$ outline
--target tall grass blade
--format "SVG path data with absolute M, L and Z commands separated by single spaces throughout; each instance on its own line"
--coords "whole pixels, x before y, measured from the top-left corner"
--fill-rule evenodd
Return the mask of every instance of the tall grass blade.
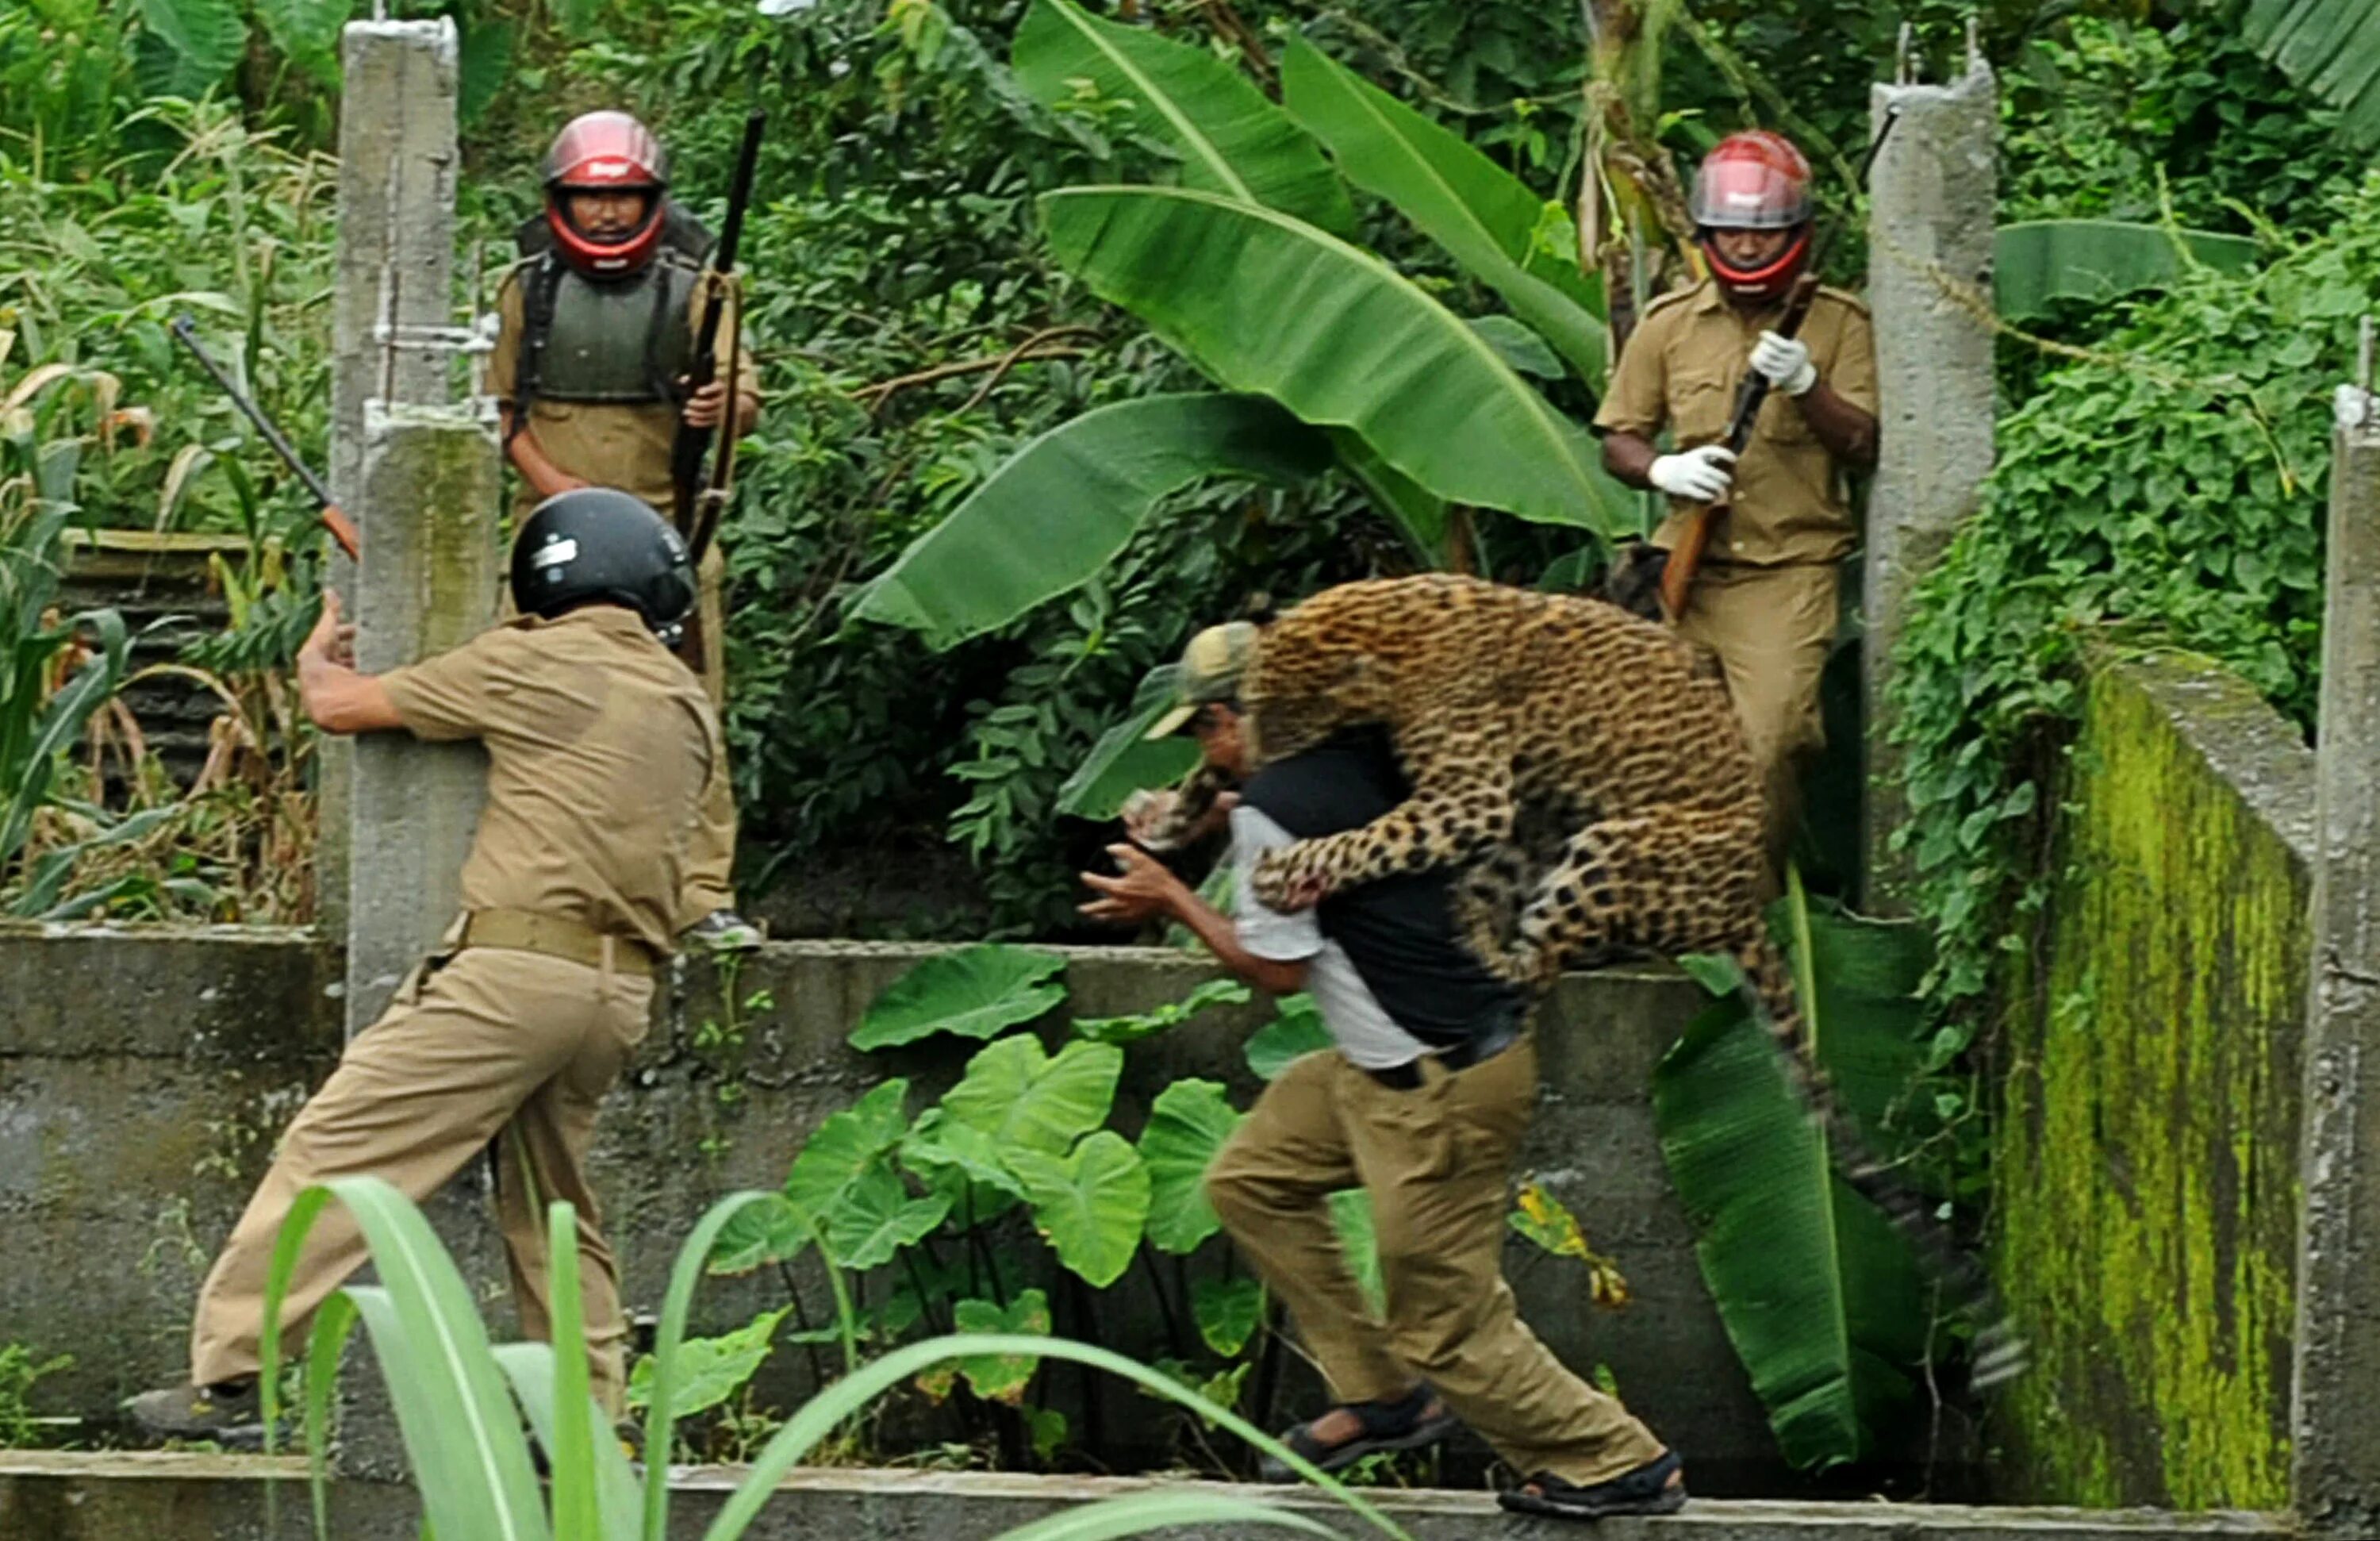
M 492 1351 L 499 1365 L 504 1370 L 540 1444 L 551 1453 L 556 1447 L 555 1401 L 556 1358 L 552 1347 L 540 1341 L 501 1344 Z M 640 1526 L 641 1484 L 617 1440 L 599 1435 L 591 1442 L 598 1513 L 602 1541 L 637 1541 Z
M 305 1374 L 304 1432 L 310 1457 L 310 1486 L 317 1537 L 329 1541 L 328 1511 L 328 1477 L 329 1407 L 334 1393 L 339 1360 L 360 1313 L 344 1291 L 330 1297 L 317 1314 L 311 1329 Z
M 1131 1495 L 1066 1511 L 1002 1533 L 994 1541 L 1102 1541 L 1175 1526 L 1235 1526 L 1230 1534 L 1240 1535 L 1238 1527 L 1267 1526 L 1327 1536 L 1337 1534 L 1311 1517 L 1255 1501 L 1219 1494 L 1157 1491 Z
M 719 1234 L 735 1214 L 748 1205 L 771 1201 L 778 1195 L 763 1190 L 745 1190 L 722 1198 L 704 1214 L 678 1252 L 659 1324 L 653 1353 L 654 1367 L 646 1426 L 646 1472 L 642 1533 L 645 1541 L 666 1541 L 667 1470 L 674 1421 L 672 1410 L 675 1361 L 684 1338 L 692 1298 Z M 846 1355 L 855 1362 L 856 1357 L 848 1301 L 838 1279 L 836 1286 L 838 1307 L 844 1314 Z
M 556 1541 L 598 1541 L 595 1507 L 597 1499 L 592 1438 L 590 1372 L 585 1337 L 575 1206 L 558 1199 L 549 1206 L 548 1226 L 551 1341 L 554 1357 L 553 1438 L 547 1447 L 551 1457 L 552 1523 Z

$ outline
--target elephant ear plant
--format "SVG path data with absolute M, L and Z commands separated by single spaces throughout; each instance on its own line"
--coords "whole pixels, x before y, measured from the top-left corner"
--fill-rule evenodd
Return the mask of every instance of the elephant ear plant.
M 388 1183 L 367 1176 L 314 1186 L 300 1195 L 282 1230 L 266 1293 L 261 1387 L 268 1428 L 279 1420 L 280 1309 L 305 1235 L 330 1203 L 345 1204 L 364 1233 L 382 1283 L 343 1287 L 316 1314 L 306 1355 L 304 1426 L 311 1460 L 316 1534 L 330 1536 L 325 1455 L 329 1408 L 342 1348 L 358 1319 L 367 1326 L 395 1410 L 429 1534 L 448 1541 L 662 1541 L 669 1534 L 668 1463 L 655 1461 L 639 1474 L 612 1437 L 589 1390 L 573 1207 L 562 1202 L 549 1207 L 552 1343 L 491 1344 L 464 1279 L 416 1207 Z M 706 1541 L 731 1541 L 746 1533 L 789 1470 L 834 1429 L 884 1392 L 941 1364 L 1025 1354 L 1068 1359 L 1120 1377 L 1215 1422 L 1288 1463 L 1377 1534 L 1405 1538 L 1406 1533 L 1376 1508 L 1237 1415 L 1121 1354 L 1053 1338 L 984 1333 L 941 1336 L 887 1353 L 822 1390 L 776 1431 L 705 1533 Z M 1000 1541 L 1135 1535 L 1166 1527 L 1212 1524 L 1237 1535 L 1255 1526 L 1340 1535 L 1312 1517 L 1228 1495 L 1158 1488 L 1069 1511 L 1005 1532 Z M 669 1450 L 686 1319 L 706 1257 L 736 1214 L 772 1195 L 741 1192 L 710 1207 L 677 1255 L 653 1353 L 644 1448 Z M 530 1451 L 531 1437 L 544 1449 L 552 1480 L 541 1489 Z

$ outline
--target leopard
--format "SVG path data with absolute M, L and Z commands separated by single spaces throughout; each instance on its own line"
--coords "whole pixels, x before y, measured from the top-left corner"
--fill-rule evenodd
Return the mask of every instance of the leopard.
M 1254 897 L 1276 910 L 1305 910 L 1333 892 L 1401 874 L 1446 869 L 1463 940 L 1482 965 L 1533 997 L 1543 996 L 1564 971 L 1639 955 L 1718 954 L 1734 962 L 1803 1109 L 1818 1126 L 1846 1182 L 1883 1211 L 1962 1303 L 1976 1329 L 1969 1374 L 1979 1386 L 2003 1381 L 2024 1368 L 2024 1348 L 2004 1318 L 1989 1280 L 1922 1199 L 1871 1151 L 1811 1054 L 1791 970 L 1765 917 L 1772 889 L 1765 795 L 1715 657 L 1666 626 L 1590 596 L 1528 590 L 1456 574 L 1436 573 L 1345 583 L 1318 592 L 1263 625 L 1238 694 L 1253 763 L 1288 758 L 1352 728 L 1384 728 L 1411 794 L 1369 824 L 1269 850 L 1249 876 Z M 1225 787 L 1220 775 L 1196 770 L 1142 839 L 1159 849 L 1198 824 Z

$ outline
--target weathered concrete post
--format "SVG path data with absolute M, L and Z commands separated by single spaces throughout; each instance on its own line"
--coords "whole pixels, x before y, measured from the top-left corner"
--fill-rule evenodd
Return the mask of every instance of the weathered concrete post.
M 1868 500 L 1864 592 L 1866 726 L 1864 906 L 1879 913 L 1900 913 L 1909 867 L 1888 850 L 1888 838 L 1906 819 L 1885 698 L 1889 659 L 1902 634 L 1907 599 L 1975 503 L 1994 455 L 1993 335 L 1988 323 L 1996 200 L 1997 87 L 1989 67 L 1971 50 L 1964 77 L 1948 85 L 1880 84 L 1872 89 L 1872 133 L 1896 109 L 1899 119 L 1871 170 L 1869 297 L 1875 324 L 1881 406 L 1880 458 Z
M 367 405 L 362 486 L 365 506 L 380 516 L 379 530 L 365 537 L 357 596 L 358 668 L 376 673 L 460 645 L 492 622 L 499 557 L 492 523 L 500 494 L 496 434 L 468 408 L 374 402 Z M 459 872 L 483 802 L 486 758 L 478 744 L 432 744 L 397 734 L 379 734 L 355 744 L 350 837 L 355 880 L 349 896 L 346 1012 L 349 1037 L 371 1023 L 407 971 L 437 940 L 456 913 Z
M 365 403 L 373 397 L 411 402 L 443 402 L 449 360 L 427 346 L 380 346 L 383 323 L 416 336 L 450 318 L 459 44 L 451 20 L 351 22 L 344 31 L 329 480 L 334 495 L 370 538 L 371 513 L 364 491 Z M 348 932 L 352 746 L 335 739 L 323 745 L 316 863 L 319 928 L 331 936 Z M 354 611 L 356 576 L 353 565 L 333 550 L 333 582 Z
M 2304 1056 L 2304 1105 L 2293 1425 L 2295 1505 L 2311 1535 L 2339 1537 L 2380 1535 L 2380 1420 L 2372 1406 L 2374 1386 L 2380 1383 L 2380 781 L 2373 768 L 2380 759 L 2380 425 L 2366 421 L 2336 429 L 2333 452 L 2317 764 L 2317 855 L 2311 915 L 2313 960 Z

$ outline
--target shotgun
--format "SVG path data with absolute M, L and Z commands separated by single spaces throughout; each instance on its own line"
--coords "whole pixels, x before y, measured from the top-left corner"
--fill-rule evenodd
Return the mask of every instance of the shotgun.
M 732 462 L 735 407 L 732 392 L 723 416 L 728 428 L 714 464 L 707 466 L 714 430 L 678 423 L 672 447 L 672 476 L 674 491 L 674 522 L 688 543 L 690 562 L 698 565 L 717 528 Z M 730 279 L 735 265 L 746 212 L 751 199 L 767 114 L 756 109 L 747 118 L 722 232 L 708 267 L 712 275 L 687 376 L 689 394 L 710 384 L 718 377 L 718 333 L 722 323 Z
M 1694 510 L 1677 545 L 1661 565 L 1658 590 L 1662 613 L 1673 625 L 1683 615 L 1693 583 L 1706 553 L 1713 528 L 1730 505 L 1725 495 Z M 1791 290 L 1783 314 L 1774 330 L 1788 339 L 1795 337 L 1807 319 L 1819 288 L 1823 260 L 1847 215 L 1848 212 L 1822 231 Z M 1727 433 L 1720 442 L 1740 459 L 1749 443 L 1758 415 L 1772 387 L 1768 378 L 1748 368 L 1739 387 Z M 1899 107 L 1891 107 L 1857 170 L 1856 186 L 1864 187 L 1872 165 L 1898 120 Z
M 339 507 L 325 486 L 254 401 L 245 394 L 199 342 L 191 318 L 182 313 L 170 324 L 173 334 L 192 355 L 221 389 L 260 431 L 265 441 L 305 486 L 318 505 L 320 521 L 350 561 L 359 560 L 359 540 L 357 528 Z

